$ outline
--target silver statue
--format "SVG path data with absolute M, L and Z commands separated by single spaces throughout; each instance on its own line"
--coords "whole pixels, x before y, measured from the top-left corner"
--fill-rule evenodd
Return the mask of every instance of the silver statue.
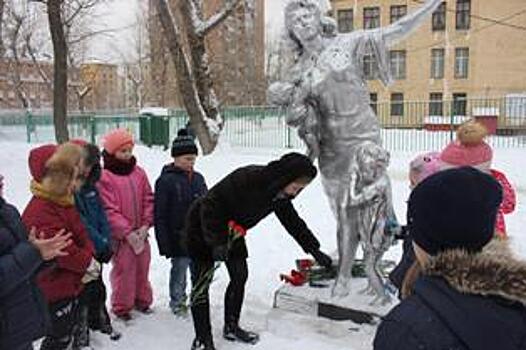
M 318 0 L 289 0 L 285 8 L 285 20 L 286 38 L 294 55 L 294 62 L 285 81 L 277 82 L 269 86 L 269 99 L 272 103 L 287 107 L 287 124 L 298 128 L 299 135 L 306 143 L 309 156 L 318 159 L 325 191 L 337 221 L 338 250 L 340 257 L 338 276 L 333 291 L 334 296 L 346 297 L 358 239 L 362 239 L 365 255 L 370 264 L 368 268 L 371 286 L 379 298 L 387 299 L 383 283 L 374 265 L 385 249 L 385 244 L 376 244 L 382 240 L 380 229 L 370 222 L 384 222 L 388 219 L 395 220 L 391 205 L 390 186 L 384 168 L 383 173 L 376 173 L 378 184 L 366 186 L 358 184 L 370 178 L 369 170 L 358 165 L 358 150 L 381 146 L 379 121 L 370 107 L 369 93 L 363 71 L 363 62 L 367 54 L 375 57 L 379 79 L 387 86 L 391 81 L 388 56 L 388 49 L 403 39 L 440 5 L 443 0 L 427 0 L 423 6 L 387 27 L 337 34 L 335 21 L 322 15 Z M 367 200 L 373 193 L 384 193 L 373 200 Z

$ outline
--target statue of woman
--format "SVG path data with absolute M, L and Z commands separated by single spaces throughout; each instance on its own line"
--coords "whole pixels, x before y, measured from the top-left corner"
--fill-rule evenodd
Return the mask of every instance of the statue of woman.
M 289 0 L 285 8 L 285 21 L 286 37 L 295 56 L 294 64 L 287 80 L 272 84 L 269 89 L 270 102 L 287 107 L 287 124 L 298 127 L 299 136 L 307 143 L 309 157 L 318 159 L 324 188 L 337 221 L 338 256 L 350 258 L 348 241 L 354 226 L 364 219 L 356 216 L 346 198 L 350 190 L 351 176 L 356 148 L 366 141 L 381 145 L 379 121 L 370 106 L 369 94 L 363 70 L 363 63 L 366 55 L 374 56 L 377 65 L 378 77 L 387 86 L 391 81 L 388 59 L 389 48 L 403 39 L 440 5 L 443 0 L 426 0 L 423 6 L 387 27 L 337 34 L 334 20 L 322 16 L 318 0 Z M 340 262 L 338 277 L 332 295 L 343 296 L 349 294 L 348 285 L 351 275 L 348 265 Z

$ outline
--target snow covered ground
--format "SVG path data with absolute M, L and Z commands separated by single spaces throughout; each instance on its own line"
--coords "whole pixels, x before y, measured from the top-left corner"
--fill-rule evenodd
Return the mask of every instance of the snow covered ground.
M 359 326 L 352 323 L 309 318 L 272 309 L 273 294 L 280 285 L 278 277 L 280 273 L 286 272 L 293 268 L 295 259 L 303 255 L 302 251 L 286 233 L 274 216 L 270 216 L 249 232 L 248 239 L 250 273 L 242 318 L 242 324 L 261 333 L 261 341 L 255 346 L 228 343 L 221 338 L 223 293 L 228 281 L 225 269 L 220 270 L 211 289 L 212 320 L 217 348 L 223 350 L 250 349 L 295 350 L 312 350 L 316 349 L 333 350 L 341 349 L 360 350 L 371 349 L 375 331 L 374 326 Z M 154 314 L 149 316 L 138 315 L 128 326 L 115 322 L 116 327 L 124 334 L 120 341 L 112 342 L 100 333 L 92 334 L 92 346 L 96 349 L 147 349 L 151 350 L 180 349 L 189 349 L 194 335 L 191 320 L 174 319 L 168 308 L 168 285 L 169 262 L 157 254 L 156 244 L 152 238 L 153 252 L 150 277 L 154 290 Z M 516 212 L 506 218 L 513 246 L 520 255 L 526 256 L 526 207 L 522 204 L 526 200 L 525 149 L 495 149 L 495 167 L 505 172 L 516 187 L 519 203 Z M 19 142 L 0 141 L 0 171 L 6 178 L 5 197 L 22 211 L 30 197 L 27 161 L 28 151 L 34 146 Z M 199 159 L 196 167 L 205 177 L 210 187 L 236 167 L 255 163 L 264 164 L 288 151 L 277 149 L 234 149 L 226 145 L 221 145 L 213 155 Z M 295 206 L 321 242 L 324 250 L 334 252 L 336 248 L 335 225 L 318 177 L 295 201 Z M 397 213 L 401 221 L 405 223 L 405 201 L 409 192 L 406 176 L 408 163 L 414 154 L 408 153 L 394 153 L 390 173 L 393 182 L 394 200 Z M 137 146 L 136 153 L 139 164 L 145 168 L 153 184 L 164 164 L 170 161 L 169 152 Z M 387 253 L 388 258 L 398 259 L 401 247 L 395 247 Z

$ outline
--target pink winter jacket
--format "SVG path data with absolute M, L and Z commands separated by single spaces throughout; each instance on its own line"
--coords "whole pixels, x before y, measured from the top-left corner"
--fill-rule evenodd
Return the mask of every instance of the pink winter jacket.
M 100 180 L 97 185 L 111 228 L 113 240 L 123 240 L 128 234 L 144 225 L 150 227 L 153 225 L 153 193 L 146 174 L 144 170 L 139 166 L 135 166 L 134 170 L 128 175 L 117 175 L 105 169 L 104 169 Z
M 516 195 L 512 185 L 510 183 L 506 177 L 502 172 L 492 169 L 490 174 L 499 182 L 502 187 L 503 193 L 503 199 L 498 212 L 496 221 L 495 228 L 496 235 L 503 239 L 507 237 L 506 227 L 504 217 L 505 214 L 508 214 L 514 211 L 516 204 Z

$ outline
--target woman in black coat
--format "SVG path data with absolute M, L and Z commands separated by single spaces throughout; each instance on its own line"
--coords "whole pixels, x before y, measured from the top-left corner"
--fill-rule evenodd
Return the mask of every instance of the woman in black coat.
M 440 172 L 430 177 L 416 187 L 410 197 L 408 209 L 408 223 L 416 258 L 422 270 L 413 288 L 411 295 L 406 298 L 384 318 L 378 329 L 374 342 L 374 350 L 484 350 L 488 349 L 511 350 L 526 350 L 526 262 L 517 260 L 503 241 L 493 239 L 496 214 L 502 198 L 501 187 L 492 177 L 472 168 L 461 168 Z
M 63 250 L 68 244 L 69 235 L 58 235 L 51 239 L 38 239 L 33 232 L 28 236 L 17 209 L 2 199 L 3 178 L 0 174 L 0 350 L 23 350 L 32 349 L 32 341 L 45 335 L 49 322 L 46 304 L 34 280 L 37 271 L 45 260 L 51 260 L 55 257 L 64 254 Z
M 189 254 L 193 261 L 192 274 L 193 285 L 191 301 L 192 312 L 196 334 L 192 349 L 214 350 L 209 312 L 208 290 L 212 277 L 209 272 L 213 269 L 214 261 L 225 261 L 230 277 L 230 282 L 225 294 L 225 322 L 223 334 L 227 340 L 254 343 L 259 339 L 256 333 L 246 331 L 239 327 L 239 319 L 244 296 L 244 288 L 248 275 L 246 260 L 248 256 L 245 240 L 242 236 L 229 245 L 228 224 L 232 220 L 245 229 L 250 229 L 273 211 L 284 227 L 305 251 L 313 256 L 321 265 L 330 267 L 332 263 L 331 258 L 320 251 L 320 244 L 293 207 L 291 200 L 315 177 L 317 172 L 311 161 L 306 156 L 296 153 L 289 153 L 265 166 L 251 165 L 237 169 L 227 176 L 212 188 L 207 195 L 194 203 L 187 216 L 186 230 Z

